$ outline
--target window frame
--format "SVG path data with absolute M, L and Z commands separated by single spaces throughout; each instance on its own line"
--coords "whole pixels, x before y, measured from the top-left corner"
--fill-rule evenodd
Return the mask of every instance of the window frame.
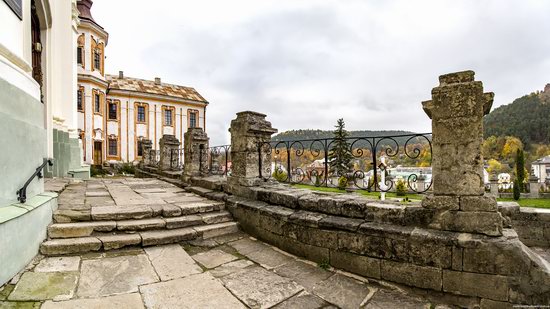
M 107 157 L 109 158 L 113 158 L 117 159 L 119 155 L 119 148 L 118 137 L 113 135 L 110 135 L 107 140 Z M 114 149 L 116 152 L 117 153 L 113 154 L 111 152 L 113 144 L 112 144 L 114 141 Z
M 175 108 L 176 107 L 163 105 L 162 108 L 162 122 L 163 126 L 174 127 L 175 125 L 176 116 L 176 112 Z M 167 122 L 167 115 L 170 115 L 170 123 Z
M 80 112 L 84 112 L 85 108 L 85 103 L 84 88 L 83 86 L 79 86 L 77 92 L 77 111 Z
M 147 122 L 147 106 L 143 104 L 138 104 L 136 107 L 136 123 L 142 124 L 146 124 Z M 143 108 L 143 120 L 140 120 L 140 114 L 139 112 L 140 108 Z
M 198 128 L 200 127 L 199 122 L 199 111 L 197 110 L 193 110 L 189 109 L 188 112 L 188 116 L 187 123 L 188 129 L 191 128 Z M 192 126 L 192 119 L 194 122 L 194 126 Z
M 107 100 L 107 120 L 110 121 L 118 121 L 120 117 L 119 108 L 120 105 L 118 100 L 109 100 L 111 99 Z M 115 118 L 112 118 L 111 115 L 111 105 L 114 105 L 115 107 L 114 111 L 115 115 Z

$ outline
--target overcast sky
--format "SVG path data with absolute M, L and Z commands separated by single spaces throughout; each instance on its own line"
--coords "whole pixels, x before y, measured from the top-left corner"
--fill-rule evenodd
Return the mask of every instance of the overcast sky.
M 165 82 L 194 87 L 210 102 L 207 111 L 207 129 L 212 145 L 227 143 L 229 139 L 227 129 L 236 112 L 247 110 L 263 112 L 279 131 L 294 129 L 332 129 L 337 119 L 343 117 L 349 130 L 399 129 L 420 132 L 431 132 L 429 120 L 421 108 L 421 101 L 430 99 L 430 91 L 438 82 L 438 75 L 469 69 L 476 71 L 476 79 L 484 82 L 485 91 L 495 91 L 494 107 L 509 103 L 515 98 L 543 88 L 550 79 L 550 1 L 502 0 L 443 1 L 301 0 L 200 0 L 95 0 L 92 10 L 93 17 L 110 35 L 106 53 L 106 72 L 115 74 L 122 69 L 127 76 L 149 79 L 159 76 Z

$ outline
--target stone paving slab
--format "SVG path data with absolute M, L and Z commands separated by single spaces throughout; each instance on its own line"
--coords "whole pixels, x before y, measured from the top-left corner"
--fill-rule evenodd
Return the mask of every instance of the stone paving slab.
M 317 309 L 324 308 L 322 309 L 337 308 L 332 306 L 328 303 L 322 299 L 312 294 L 306 293 L 308 292 L 304 292 L 289 299 L 284 301 L 272 308 L 281 309 L 293 309 L 297 308 L 304 309 Z M 390 307 L 384 309 L 390 309 Z
M 210 269 L 235 260 L 237 259 L 237 257 L 218 249 L 215 249 L 196 254 L 192 256 L 193 259 L 205 267 Z
M 256 264 L 248 260 L 238 260 L 236 261 L 230 262 L 210 270 L 209 271 L 213 276 L 217 278 L 225 276 L 232 273 L 240 271 L 245 268 Z
M 387 290 L 380 290 L 375 293 L 366 306 L 365 309 L 383 309 L 392 307 L 399 308 L 418 308 L 429 309 L 431 308 L 431 304 L 425 301 L 420 300 L 403 294 L 397 291 Z
M 18 302 L 0 301 L 0 309 L 39 309 L 40 307 L 40 302 Z
M 169 245 L 165 246 L 151 247 L 145 249 L 146 252 L 156 272 L 162 281 L 185 277 L 203 272 L 202 270 L 180 245 Z
M 95 297 L 112 295 L 116 294 L 137 292 L 139 285 L 151 283 L 159 281 L 158 277 L 145 254 L 139 254 L 141 255 L 125 256 L 82 261 L 81 270 L 81 277 L 79 283 L 77 295 L 80 297 Z
M 70 299 L 74 294 L 78 279 L 78 273 L 72 272 L 27 272 L 23 274 L 12 293 L 9 295 L 8 300 L 22 301 L 56 299 Z
M 269 308 L 303 291 L 303 287 L 299 285 L 295 282 L 287 278 L 281 277 L 274 273 L 260 267 L 251 267 L 221 278 L 226 288 L 228 289 L 244 303 L 248 306 L 254 308 Z
M 219 281 L 207 273 L 203 273 L 184 278 L 142 286 L 141 285 L 140 290 L 147 308 L 161 308 L 165 309 L 192 308 L 246 308 L 230 292 L 225 289 Z
M 345 276 L 339 274 L 335 274 L 328 279 L 316 284 L 313 289 L 313 293 L 327 301 L 343 309 L 350 308 L 359 308 L 363 303 L 374 288 L 370 287 L 363 283 Z
M 34 270 L 36 272 L 79 272 L 80 260 L 82 259 L 78 256 L 68 256 L 66 257 L 51 257 L 41 260 Z
M 290 278 L 306 288 L 309 292 L 313 292 L 313 287 L 318 283 L 329 278 L 333 273 L 316 266 L 311 265 L 301 261 L 295 260 L 274 269 L 274 272 L 284 277 Z
M 266 248 L 245 254 L 246 257 L 255 262 L 259 264 L 263 267 L 267 269 L 272 269 L 293 261 L 292 258 L 273 249 L 267 246 Z
M 249 238 L 244 238 L 227 244 L 234 248 L 241 254 L 246 255 L 250 253 L 255 251 L 262 250 L 269 247 L 265 244 L 254 240 L 252 240 Z
M 111 296 L 100 298 L 82 299 L 78 299 L 56 302 L 50 301 L 46 301 L 40 309 L 105 309 L 109 308 L 124 309 L 134 309 L 144 308 L 143 302 L 139 293 L 133 293 L 131 294 L 127 294 Z

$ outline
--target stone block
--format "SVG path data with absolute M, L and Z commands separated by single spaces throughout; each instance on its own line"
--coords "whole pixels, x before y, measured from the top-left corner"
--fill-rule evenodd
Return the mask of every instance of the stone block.
M 381 279 L 388 280 L 412 286 L 426 289 L 430 289 L 438 291 L 442 289 L 442 282 L 441 269 L 433 267 L 420 266 L 407 263 L 396 262 L 387 260 L 381 260 Z
M 270 191 L 269 200 L 270 204 L 280 205 L 294 209 L 298 207 L 298 201 L 301 196 L 308 194 L 308 191 L 298 190 L 283 190 L 285 191 L 277 190 Z
M 365 213 L 365 219 L 368 221 L 401 225 L 403 220 L 403 216 L 405 207 L 400 205 L 387 204 L 383 203 L 377 203 L 369 202 L 364 209 Z
M 327 229 L 331 229 L 352 231 L 357 231 L 361 224 L 366 222 L 362 219 L 356 219 L 344 217 L 336 216 L 327 216 L 322 219 L 318 223 L 320 228 Z
M 116 221 L 102 221 L 100 222 L 91 222 L 69 223 L 53 224 L 48 227 L 48 236 L 51 238 L 62 238 L 83 237 L 92 235 L 93 231 L 103 232 L 107 232 L 111 231 L 116 228 Z
M 325 280 L 334 274 L 332 271 L 325 270 L 318 266 L 311 263 L 307 263 L 297 260 L 292 261 L 288 262 L 283 265 L 278 267 L 273 270 L 276 274 L 289 278 L 293 280 L 302 286 L 308 291 L 312 291 L 313 287 L 318 283 Z
M 339 232 L 337 240 L 338 241 L 337 250 L 343 252 L 349 252 L 361 255 L 366 255 L 372 257 L 387 259 L 396 258 L 393 247 L 392 240 L 393 239 L 376 236 L 372 236 L 354 233 L 343 232 Z
M 489 299 L 483 298 L 480 302 L 480 309 L 512 309 L 516 307 L 512 304 L 508 302 L 497 301 Z
M 433 195 L 426 195 L 422 200 L 422 207 L 430 209 L 441 210 L 460 210 L 460 204 L 459 197 L 455 196 L 449 196 L 441 195 L 437 196 Z
M 99 298 L 87 299 L 75 299 L 63 301 L 53 301 L 49 300 L 44 303 L 41 308 L 44 309 L 63 309 L 86 308 L 106 308 L 129 309 L 137 309 L 144 308 L 141 297 L 139 293 L 132 293 L 130 294 L 116 295 Z
M 317 284 L 313 287 L 313 292 L 317 295 L 340 308 L 360 308 L 365 299 L 374 292 L 374 288 L 348 277 L 339 274 L 335 274 L 328 279 Z
M 94 237 L 84 237 L 80 238 L 76 238 L 60 239 L 49 240 L 41 244 L 40 248 L 40 252 L 45 255 L 58 255 L 80 253 L 92 251 L 97 251 L 101 248 L 102 244 L 98 238 Z
M 126 246 L 137 245 L 141 244 L 141 238 L 139 234 L 120 234 L 118 235 L 112 235 L 98 236 L 99 240 L 103 243 L 103 249 L 106 250 L 118 249 Z
M 228 234 L 239 232 L 238 222 L 225 222 L 222 223 L 193 227 L 197 231 L 197 235 L 200 235 L 204 239 L 206 239 L 223 235 Z
M 283 235 L 284 231 L 284 227 L 286 223 L 286 220 L 281 219 L 274 217 L 260 214 L 259 217 L 259 227 L 268 231 L 279 235 Z
M 338 235 L 336 231 L 324 230 L 316 228 L 312 228 L 307 226 L 292 224 L 286 224 L 285 227 L 285 236 L 295 239 L 303 243 L 321 247 L 333 249 L 337 249 L 338 245 Z
M 319 225 L 319 221 L 324 218 L 326 217 L 326 215 L 314 212 L 304 211 L 297 211 L 289 216 L 288 221 L 295 224 L 311 227 L 318 227 Z
M 143 246 L 157 245 L 173 243 L 195 239 L 197 237 L 197 233 L 194 229 L 190 228 L 183 228 L 179 229 L 167 230 L 141 232 L 142 242 Z
M 422 207 L 412 206 L 406 206 L 403 211 L 403 215 L 401 219 L 401 225 L 412 226 L 427 228 L 432 221 L 436 210 Z
M 498 275 L 482 274 L 464 272 L 460 272 L 447 270 L 443 270 L 443 291 L 453 293 L 464 295 L 481 297 L 499 301 L 508 301 L 508 292 L 509 286 L 507 277 Z
M 496 212 L 476 212 L 454 211 L 445 211 L 439 215 L 436 219 L 440 224 L 441 229 L 451 231 L 484 234 L 490 236 L 501 236 L 503 227 L 503 219 L 500 213 Z
M 342 216 L 353 218 L 365 218 L 366 214 L 366 207 L 367 209 L 366 201 L 363 199 L 351 199 L 343 202 L 341 209 Z
M 314 194 L 303 195 L 299 199 L 299 208 L 304 210 L 324 213 L 334 215 L 342 215 L 342 209 L 344 201 L 350 198 L 340 198 L 335 195 L 323 195 L 314 193 Z
M 335 267 L 357 274 L 368 277 L 373 278 L 380 279 L 380 259 L 373 258 L 366 256 L 332 250 L 330 252 L 330 264 Z
M 480 243 L 476 248 L 464 248 L 463 261 L 463 270 L 469 272 L 505 275 L 513 275 L 517 276 L 529 272 L 530 261 L 528 256 L 521 254 L 523 244 L 517 241 L 495 242 L 486 242 Z
M 37 301 L 49 299 L 68 299 L 73 297 L 78 280 L 78 273 L 74 272 L 25 272 L 8 298 L 8 300 L 19 301 L 26 301 L 33 300 Z
M 463 270 L 463 248 L 453 246 L 452 249 L 452 263 L 451 268 L 452 270 L 461 271 Z
M 116 229 L 123 231 L 135 231 L 153 229 L 159 229 L 165 227 L 166 223 L 163 219 L 155 218 L 150 219 L 132 220 L 124 220 L 116 222 Z
M 150 207 L 143 205 L 134 205 L 132 206 L 113 206 L 97 207 L 93 207 L 91 213 L 92 218 L 94 221 L 109 220 L 120 220 L 137 219 L 150 218 L 152 215 L 152 211 Z
M 460 196 L 460 210 L 465 211 L 470 211 L 474 212 L 475 211 L 491 212 L 497 210 L 497 203 L 495 197 L 483 196 Z

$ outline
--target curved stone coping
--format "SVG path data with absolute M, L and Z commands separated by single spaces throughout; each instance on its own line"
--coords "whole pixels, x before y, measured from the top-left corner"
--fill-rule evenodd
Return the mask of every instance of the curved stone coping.
M 283 205 L 288 208 L 313 212 L 322 214 L 352 218 L 384 223 L 413 226 L 427 226 L 432 220 L 434 213 L 432 209 L 422 208 L 419 202 L 414 202 L 403 204 L 393 201 L 380 201 L 353 194 L 341 194 L 318 192 L 306 189 L 298 189 L 283 185 L 269 185 L 261 187 L 248 187 L 228 188 L 234 189 L 231 193 L 251 199 L 260 201 L 274 205 Z
M 0 207 L 0 224 L 12 220 L 25 214 L 41 206 L 47 204 L 51 200 L 58 197 L 58 194 L 53 192 L 44 192 L 42 193 L 27 199 L 26 203 L 21 203 L 17 202 L 6 206 Z
M 501 308 L 506 308 L 513 304 L 541 304 L 550 303 L 550 265 L 521 242 L 513 229 L 504 229 L 504 236 L 492 237 L 477 234 L 450 232 L 411 226 L 372 221 L 367 218 L 352 218 L 280 206 L 230 195 L 227 199 L 227 208 L 246 232 L 289 252 L 320 263 L 328 263 L 335 267 L 368 277 L 401 283 L 427 291 L 460 306 L 469 307 L 481 304 L 482 308 L 492 305 Z
M 515 229 L 519 237 L 523 243 L 529 246 L 546 247 L 550 247 L 550 209 L 535 208 L 529 207 L 521 207 L 515 202 L 498 202 L 498 209 L 506 219 L 511 227 Z

